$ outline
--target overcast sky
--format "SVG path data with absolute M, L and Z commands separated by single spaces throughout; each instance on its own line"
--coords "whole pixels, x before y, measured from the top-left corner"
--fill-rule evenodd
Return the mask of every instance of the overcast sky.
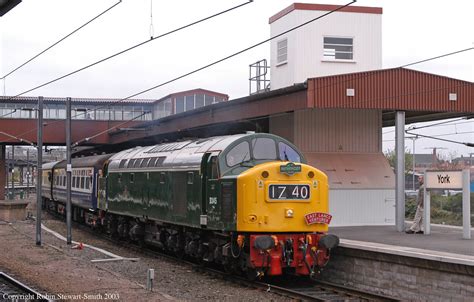
M 268 38 L 270 30 L 268 18 L 292 3 L 286 0 L 255 0 L 254 2 L 224 15 L 153 42 L 99 65 L 48 86 L 26 94 L 30 96 L 87 97 L 122 98 L 156 85 Z M 389 0 L 385 1 L 361 0 L 354 5 L 383 7 L 383 68 L 389 68 L 457 50 L 474 46 L 474 0 L 451 1 L 427 0 Z M 150 38 L 150 0 L 124 0 L 106 14 L 43 55 L 7 78 L 0 89 L 1 94 L 5 83 L 6 95 L 15 95 L 137 43 Z M 24 0 L 20 4 L 0 19 L 0 77 L 116 2 L 107 0 Z M 269 43 L 206 70 L 143 95 L 139 98 L 159 98 L 173 92 L 197 88 L 203 88 L 229 94 L 231 99 L 248 95 L 248 64 L 264 58 L 269 59 Z M 153 1 L 153 22 L 154 36 L 246 1 L 195 1 Z M 474 82 L 474 50 L 465 53 L 417 65 L 410 68 Z M 474 149 L 427 139 L 419 139 L 417 143 L 417 153 L 429 153 L 426 148 L 434 146 L 449 148 L 440 151 L 446 155 L 455 153 L 466 155 Z M 445 127 L 435 127 L 419 132 L 434 135 L 474 131 L 474 122 Z M 393 148 L 393 133 L 388 127 L 384 136 L 384 149 Z M 474 142 L 474 133 L 446 137 L 455 140 Z M 344 4 L 348 2 L 326 0 L 322 1 L 298 1 L 311 3 Z

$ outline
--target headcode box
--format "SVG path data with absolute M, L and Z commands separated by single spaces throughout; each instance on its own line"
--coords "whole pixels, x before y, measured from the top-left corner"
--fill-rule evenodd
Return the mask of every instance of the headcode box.
M 462 184 L 463 176 L 462 171 L 426 171 L 425 185 L 427 189 L 459 189 L 463 187 L 463 182 Z

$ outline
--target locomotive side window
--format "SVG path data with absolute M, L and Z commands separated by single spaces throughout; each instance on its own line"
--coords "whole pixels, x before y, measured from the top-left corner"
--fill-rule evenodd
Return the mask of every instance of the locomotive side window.
M 274 140 L 269 138 L 257 138 L 252 140 L 253 152 L 253 157 L 258 160 L 261 159 L 276 159 L 276 145 Z
M 125 162 L 126 164 L 127 159 L 123 159 L 120 161 L 119 168 L 124 168 L 125 166 Z
M 164 184 L 165 182 L 165 172 L 161 172 L 160 175 L 160 184 Z
M 250 159 L 250 151 L 249 144 L 247 141 L 243 141 L 234 147 L 227 153 L 226 158 L 226 162 L 229 167 L 232 167 L 244 161 L 246 161 Z
M 130 159 L 132 160 L 129 160 L 127 167 L 128 168 L 132 168 L 134 165 L 136 160 L 134 159 Z
M 148 159 L 144 159 L 141 164 L 140 167 L 147 167 L 149 162 L 151 159 L 152 158 L 146 158 Z
M 167 157 L 158 157 L 155 165 L 157 167 L 162 166 L 163 163 L 166 158 Z
M 301 162 L 301 160 L 300 156 L 293 148 L 282 142 L 279 142 L 279 154 L 280 160 L 286 161 L 297 162 Z
M 194 172 L 188 172 L 187 175 L 187 184 L 193 184 L 194 176 Z
M 151 158 L 148 164 L 148 167 L 155 167 L 155 164 L 158 158 L 156 157 L 152 157 L 154 158 Z
M 137 159 L 135 162 L 133 167 L 136 168 L 140 167 L 141 163 L 143 160 L 144 159 Z

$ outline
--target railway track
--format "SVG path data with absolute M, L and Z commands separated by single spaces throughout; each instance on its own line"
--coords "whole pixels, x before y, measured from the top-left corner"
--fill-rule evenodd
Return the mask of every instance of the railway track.
M 48 299 L 41 294 L 24 284 L 3 272 L 0 272 L 0 301 L 23 301 L 27 302 L 32 301 L 53 301 Z
M 303 300 L 312 301 L 349 301 L 353 302 L 360 301 L 400 301 L 391 297 L 383 295 L 375 294 L 343 286 L 322 281 L 297 278 L 286 278 L 282 280 L 265 284 L 265 283 L 260 284 L 262 287 L 266 285 L 269 291 L 285 293 L 289 294 L 289 295 Z
M 114 244 L 122 248 L 126 248 L 131 251 L 143 254 L 147 256 L 163 258 L 179 263 L 188 265 L 192 267 L 194 271 L 221 277 L 226 280 L 240 284 L 244 286 L 251 287 L 275 293 L 290 298 L 303 301 L 348 301 L 352 302 L 361 301 L 401 301 L 390 297 L 371 293 L 322 281 L 317 281 L 305 278 L 294 276 L 273 279 L 268 282 L 260 281 L 252 281 L 240 276 L 230 274 L 214 267 L 210 267 L 184 259 L 180 259 L 175 256 L 159 251 L 154 248 L 150 248 L 114 239 L 102 233 L 95 232 L 88 226 L 73 221 L 74 226 L 94 236 L 98 237 Z M 51 218 L 62 220 L 62 217 L 49 213 Z

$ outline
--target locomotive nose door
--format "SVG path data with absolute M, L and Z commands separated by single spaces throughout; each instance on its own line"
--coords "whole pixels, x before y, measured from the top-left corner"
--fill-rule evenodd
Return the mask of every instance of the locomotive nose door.
M 202 176 L 202 187 L 201 210 L 201 214 L 200 223 L 203 227 L 208 225 L 208 215 L 212 216 L 214 212 L 217 205 L 218 191 L 217 193 L 219 173 L 217 153 L 206 153 L 203 158 L 201 166 Z

